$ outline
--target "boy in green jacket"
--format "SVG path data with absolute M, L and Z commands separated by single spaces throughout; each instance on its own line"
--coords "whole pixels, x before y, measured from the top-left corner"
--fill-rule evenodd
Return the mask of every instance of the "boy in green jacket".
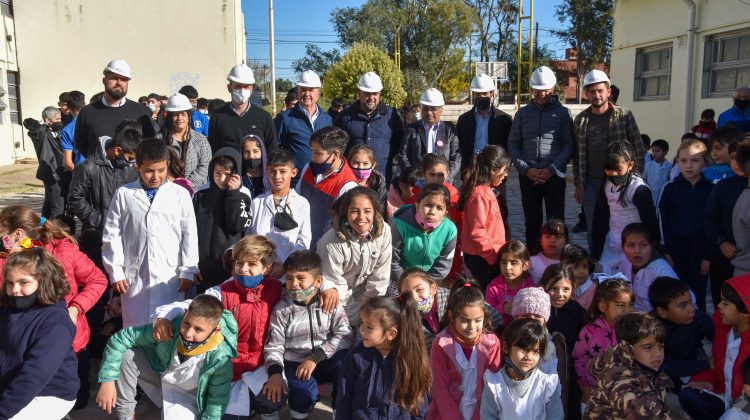
M 153 326 L 147 325 L 123 329 L 111 338 L 105 350 L 99 375 L 100 389 L 97 396 L 97 404 L 110 414 L 114 407 L 119 419 L 133 419 L 136 403 L 136 386 L 139 384 L 152 401 L 163 410 L 163 419 L 221 419 L 229 399 L 232 375 L 232 359 L 237 356 L 237 324 L 231 313 L 225 310 L 218 299 L 209 295 L 200 295 L 193 300 L 184 316 L 172 320 L 174 329 L 179 331 L 172 340 L 157 342 L 152 336 Z

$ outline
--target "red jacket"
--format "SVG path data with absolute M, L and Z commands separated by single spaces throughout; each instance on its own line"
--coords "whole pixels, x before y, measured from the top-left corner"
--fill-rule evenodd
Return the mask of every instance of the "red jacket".
M 68 239 L 55 239 L 43 247 L 61 262 L 64 268 L 66 277 L 70 287 L 70 291 L 66 298 L 67 307 L 77 307 L 79 312 L 76 324 L 76 334 L 73 341 L 73 349 L 76 353 L 85 348 L 88 343 L 90 335 L 90 330 L 85 313 L 95 305 L 106 289 L 107 283 L 106 277 L 86 255 L 79 250 L 78 246 Z M 0 273 L 5 264 L 7 258 L 0 258 Z M 0 282 L 3 276 L 0 274 Z
M 495 265 L 498 260 L 498 252 L 506 241 L 505 227 L 497 199 L 491 188 L 487 185 L 478 185 L 464 205 L 463 222 L 459 237 L 461 246 L 464 253 L 482 257 L 489 265 Z
M 263 366 L 263 349 L 268 333 L 268 329 L 271 312 L 275 304 L 280 300 L 282 289 L 281 284 L 278 280 L 266 277 L 255 289 L 246 289 L 233 278 L 226 281 L 220 285 L 224 308 L 232 313 L 238 324 L 237 345 L 238 357 L 233 360 L 233 381 L 239 380 L 244 372 L 251 371 Z
M 718 308 L 713 314 L 713 322 L 716 331 L 712 347 L 712 352 L 715 368 L 706 370 L 693 376 L 690 381 L 706 381 L 713 385 L 712 392 L 722 395 L 725 391 L 724 366 L 727 348 L 727 336 L 733 326 L 723 324 Z M 750 353 L 750 329 L 741 334 L 741 342 L 738 356 L 735 361 L 732 369 L 731 390 L 731 398 L 734 399 L 741 395 L 744 382 L 741 366 Z M 737 291 L 746 307 L 750 309 L 750 273 L 732 278 L 726 282 Z

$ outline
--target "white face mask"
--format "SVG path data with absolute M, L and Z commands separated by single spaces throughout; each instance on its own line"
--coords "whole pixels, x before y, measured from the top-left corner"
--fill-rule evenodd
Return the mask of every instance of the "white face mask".
M 232 92 L 232 99 L 236 104 L 240 104 L 244 103 L 248 101 L 251 95 L 251 90 L 249 89 L 233 89 Z
M 149 103 L 147 106 L 150 111 L 153 112 L 156 110 L 156 105 L 152 103 Z

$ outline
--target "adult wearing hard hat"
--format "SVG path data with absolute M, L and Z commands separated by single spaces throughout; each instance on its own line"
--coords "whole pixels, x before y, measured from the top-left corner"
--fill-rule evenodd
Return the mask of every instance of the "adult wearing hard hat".
M 487 145 L 498 145 L 507 150 L 507 143 L 512 121 L 511 116 L 493 106 L 495 95 L 495 82 L 490 76 L 482 73 L 473 78 L 470 86 L 474 107 L 459 117 L 457 123 L 457 134 L 459 139 L 461 154 L 461 174 L 467 168 L 471 161 L 472 156 Z
M 429 88 L 422 95 L 420 99 L 421 109 L 420 107 L 421 120 L 409 125 L 403 140 L 397 160 L 402 170 L 409 166 L 420 166 L 424 155 L 428 153 L 434 153 L 441 154 L 448 158 L 450 167 L 447 182 L 452 183 L 459 180 L 459 174 L 461 163 L 461 155 L 459 149 L 459 141 L 455 131 L 455 127 L 450 123 L 441 121 L 441 117 L 445 103 L 441 92 L 434 88 Z
M 538 250 L 545 204 L 547 220 L 554 218 L 564 220 L 565 183 L 565 170 L 574 153 L 575 147 L 572 124 L 572 118 L 568 109 L 553 95 L 557 81 L 553 71 L 544 65 L 533 71 L 530 80 L 530 86 L 532 90 L 532 100 L 518 111 L 514 117 L 508 143 L 509 151 L 514 165 L 519 173 L 519 181 L 525 220 L 525 232 L 527 247 L 535 254 Z
M 388 183 L 391 179 L 393 166 L 393 159 L 399 151 L 404 132 L 403 124 L 397 110 L 385 104 L 381 100 L 383 85 L 379 76 L 374 72 L 367 72 L 361 76 L 357 84 L 358 92 L 358 100 L 343 110 L 333 124 L 346 131 L 349 136 L 349 140 L 347 152 L 356 145 L 364 144 L 371 148 L 374 152 L 377 170 L 384 174 Z
M 238 64 L 231 69 L 227 78 L 228 82 L 227 89 L 231 96 L 231 101 L 212 113 L 209 123 L 209 133 L 208 140 L 213 153 L 223 147 L 232 147 L 241 152 L 241 140 L 248 134 L 254 134 L 262 139 L 267 152 L 278 149 L 276 133 L 270 114 L 259 106 L 251 105 L 250 99 L 255 81 L 252 69 L 244 64 Z
M 169 96 L 166 108 L 166 118 L 159 135 L 166 143 L 174 148 L 184 165 L 184 177 L 190 181 L 194 190 L 208 182 L 208 174 L 209 164 L 212 157 L 211 148 L 206 137 L 194 130 L 192 122 L 192 105 L 188 97 L 179 93 Z
M 297 175 L 292 180 L 292 187 L 294 187 L 303 171 L 302 170 L 310 161 L 311 154 L 310 139 L 312 134 L 322 128 L 332 125 L 332 119 L 317 103 L 320 96 L 321 81 L 318 75 L 309 69 L 300 74 L 296 86 L 298 102 L 291 108 L 277 115 L 274 121 L 280 147 L 289 151 L 294 155 L 295 164 L 298 169 Z
M 117 59 L 109 62 L 104 69 L 102 82 L 104 86 L 104 93 L 102 99 L 87 105 L 82 108 L 77 121 L 74 137 L 75 148 L 86 156 L 93 156 L 98 146 L 103 150 L 106 142 L 114 137 L 116 128 L 124 119 L 135 120 L 141 125 L 143 137 L 153 137 L 155 133 L 148 110 L 139 104 L 126 98 L 131 77 L 131 70 L 129 66 L 124 60 Z
M 577 150 L 573 158 L 575 193 L 576 200 L 583 205 L 588 231 L 589 249 L 592 249 L 592 226 L 595 206 L 602 183 L 605 179 L 603 161 L 605 152 L 609 144 L 615 142 L 629 142 L 635 151 L 635 169 L 642 174 L 645 163 L 645 152 L 638 126 L 630 110 L 616 105 L 609 100 L 611 93 L 609 77 L 603 72 L 595 69 L 584 75 L 583 87 L 584 93 L 591 105 L 580 113 L 574 120 L 574 126 Z

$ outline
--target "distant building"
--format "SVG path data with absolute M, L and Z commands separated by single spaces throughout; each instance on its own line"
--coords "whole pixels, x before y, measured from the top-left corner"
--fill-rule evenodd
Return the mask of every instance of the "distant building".
M 133 76 L 127 97 L 134 100 L 151 92 L 169 95 L 187 83 L 195 86 L 203 97 L 230 99 L 226 87 L 226 75 L 231 66 L 245 61 L 246 53 L 244 19 L 241 9 L 241 0 L 204 0 L 192 2 L 181 0 L 128 0 L 115 2 L 98 0 L 0 0 L 0 32 L 5 41 L 0 49 L 0 166 L 23 157 L 35 157 L 30 141 L 20 125 L 24 118 L 40 119 L 43 107 L 57 104 L 59 94 L 65 91 L 79 90 L 85 93 L 87 101 L 94 94 L 102 91 L 102 71 L 107 62 L 117 57 L 129 63 Z
M 578 89 L 577 72 L 578 67 L 577 52 L 577 48 L 565 48 L 565 60 L 557 60 L 553 62 L 553 66 L 558 82 L 562 84 L 563 88 L 561 95 L 563 102 L 568 104 L 577 103 L 577 93 Z M 609 69 L 604 64 L 598 64 L 593 67 L 608 73 Z M 583 96 L 582 103 L 588 102 Z
M 697 122 L 703 109 L 713 108 L 717 115 L 732 105 L 731 96 L 736 86 L 750 84 L 750 7 L 747 2 L 704 0 L 615 0 L 614 21 L 610 79 L 621 89 L 619 104 L 632 109 L 641 131 L 653 139 L 665 138 L 674 146 L 678 143 L 681 135 Z M 694 20 L 692 23 L 689 4 L 695 4 Z M 688 35 L 691 27 L 695 27 L 692 46 Z

